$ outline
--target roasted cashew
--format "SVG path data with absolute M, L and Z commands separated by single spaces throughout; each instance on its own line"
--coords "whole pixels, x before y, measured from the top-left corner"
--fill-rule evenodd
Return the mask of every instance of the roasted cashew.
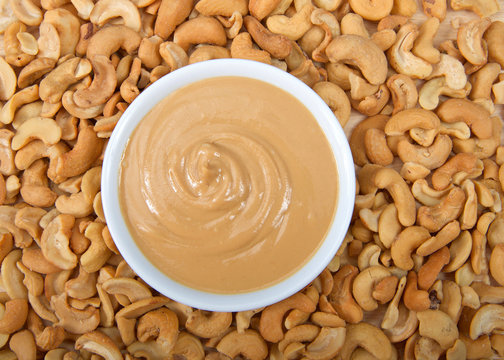
M 28 304 L 27 300 L 23 299 L 15 299 L 5 302 L 5 310 L 1 319 L 0 320 L 0 333 L 5 334 L 11 334 L 21 329 L 25 323 L 28 313 Z
M 447 247 L 443 247 L 431 255 L 427 261 L 421 267 L 418 272 L 418 287 L 423 290 L 427 290 L 431 288 L 437 278 L 443 267 L 449 263 L 450 259 L 450 252 Z
M 73 269 L 77 264 L 77 257 L 68 247 L 72 229 L 75 220 L 73 216 L 62 214 L 53 219 L 44 230 L 41 237 L 41 247 L 44 257 L 55 265 L 62 269 Z
M 137 329 L 137 336 L 140 341 L 145 342 L 153 337 L 155 338 L 156 342 L 165 353 L 169 353 L 175 345 L 178 335 L 178 318 L 174 312 L 165 308 L 162 308 L 148 312 L 139 319 Z
M 174 33 L 173 41 L 187 51 L 191 45 L 200 44 L 211 44 L 221 46 L 225 46 L 227 42 L 226 34 L 223 27 L 219 21 L 211 17 L 200 16 L 196 18 L 189 20 L 178 27 Z
M 21 20 L 24 24 L 32 26 L 36 26 L 40 24 L 42 20 L 42 12 L 40 8 L 29 0 L 17 0 L 19 1 L 10 0 L 9 3 L 12 10 L 16 17 Z
M 268 354 L 268 349 L 265 341 L 261 337 L 259 333 L 254 330 L 248 329 L 241 333 L 239 333 L 235 330 L 224 336 L 217 346 L 217 350 L 231 358 L 234 358 L 239 355 L 242 355 L 247 358 L 253 360 L 262 360 L 266 358 Z
M 272 33 L 284 35 L 291 40 L 295 41 L 299 39 L 312 27 L 311 18 L 311 14 L 314 9 L 312 4 L 307 4 L 300 9 L 290 18 L 285 15 L 272 15 L 266 19 L 266 26 Z
M 504 31 L 504 23 L 501 21 L 493 21 L 488 29 L 484 32 L 484 38 L 487 44 L 488 50 L 489 59 L 498 63 L 504 68 L 504 48 L 502 44 L 501 38 Z
M 47 23 L 53 25 L 57 32 L 60 44 L 60 56 L 71 55 L 75 54 L 75 49 L 79 40 L 80 21 L 76 16 L 69 11 L 63 8 L 59 8 L 57 9 L 49 10 L 44 13 L 44 19 L 43 23 Z
M 253 48 L 251 39 L 250 34 L 246 32 L 242 32 L 235 37 L 232 42 L 230 50 L 232 58 L 239 58 L 253 60 L 269 64 L 271 63 L 271 57 L 269 53 L 265 51 Z
M 452 142 L 449 136 L 445 135 L 438 135 L 433 145 L 429 147 L 424 147 L 412 144 L 405 140 L 400 141 L 397 148 L 397 153 L 403 162 L 412 162 L 421 165 L 430 170 L 436 169 L 445 163 L 451 153 L 452 147 Z
M 89 18 L 92 23 L 101 27 L 107 23 L 111 18 L 122 18 L 123 24 L 136 32 L 139 32 L 141 28 L 141 21 L 140 14 L 137 7 L 130 1 L 126 0 L 100 0 L 94 5 Z
M 476 13 L 482 18 L 490 16 L 499 11 L 499 4 L 497 0 L 489 0 L 485 1 L 479 0 L 451 0 L 450 3 L 452 10 L 470 10 Z
M 376 21 L 384 18 L 389 15 L 392 9 L 394 2 L 393 0 L 389 0 L 378 2 L 367 0 L 349 0 L 349 3 L 353 11 L 368 20 Z
M 96 287 L 97 273 L 88 273 L 81 265 L 79 268 L 79 272 L 77 277 L 67 281 L 65 284 L 65 292 L 71 297 L 75 299 L 80 299 L 82 300 L 90 298 L 96 294 Z
M 490 272 L 493 278 L 502 286 L 504 286 L 504 273 L 503 269 L 504 259 L 504 244 L 498 244 L 494 246 L 492 251 L 489 263 Z
M 462 55 L 472 64 L 477 66 L 479 65 L 483 65 L 487 62 L 488 52 L 487 48 L 484 46 L 482 41 L 484 32 L 491 26 L 491 20 L 487 18 L 477 20 L 473 20 L 459 27 L 457 35 L 457 45 Z
M 53 119 L 51 119 L 40 117 L 32 118 L 24 122 L 17 130 L 16 134 L 12 139 L 11 146 L 13 150 L 19 150 L 31 141 L 37 139 L 41 140 L 46 145 L 53 145 L 59 142 L 61 138 L 61 129 Z
M 433 187 L 437 190 L 444 190 L 454 181 L 456 184 L 455 177 L 460 173 L 464 172 L 464 179 L 470 178 L 474 178 L 480 175 L 483 169 L 482 162 L 474 154 L 466 153 L 459 153 L 451 158 L 443 165 L 434 171 L 432 178 Z
M 92 59 L 97 54 L 101 54 L 110 57 L 115 52 L 121 48 L 125 50 L 129 54 L 134 53 L 138 48 L 141 41 L 141 37 L 138 33 L 123 25 L 114 25 L 112 26 L 108 26 L 103 28 L 98 31 L 90 38 L 86 53 L 87 59 Z
M 357 35 L 368 39 L 370 38 L 369 33 L 366 28 L 364 24 L 363 18 L 358 14 L 353 13 L 349 13 L 344 16 L 341 20 L 341 34 L 346 35 Z
M 419 30 L 419 34 L 416 40 L 412 49 L 412 53 L 416 56 L 421 58 L 427 61 L 432 64 L 436 64 L 441 60 L 440 51 L 433 46 L 434 38 L 439 28 L 440 23 L 439 19 L 435 17 L 431 17 L 426 20 L 421 26 Z
M 465 202 L 465 194 L 463 190 L 455 186 L 442 200 L 439 204 L 431 207 L 425 206 L 421 206 L 418 210 L 417 220 L 418 224 L 433 232 L 439 231 L 445 225 L 459 216 L 462 211 L 463 206 Z
M 429 297 L 429 293 L 426 291 L 418 289 L 417 278 L 417 274 L 413 271 L 409 271 L 407 277 L 407 282 L 404 290 L 403 299 L 404 304 L 409 310 L 417 312 L 422 311 L 429 309 L 431 305 L 431 301 Z
M 101 356 L 107 360 L 122 360 L 123 358 L 120 351 L 118 347 L 110 337 L 100 331 L 92 331 L 80 336 L 75 343 L 75 349 L 80 350 L 82 349 Z
M 363 310 L 368 311 L 372 311 L 378 308 L 378 302 L 372 297 L 373 290 L 377 283 L 391 274 L 389 270 L 382 266 L 376 265 L 367 268 L 360 272 L 354 279 L 352 292 L 354 297 Z
M 340 351 L 344 344 L 346 337 L 346 328 L 344 327 L 328 328 L 330 327 L 322 327 L 318 335 L 311 343 L 306 346 L 306 350 L 303 351 L 303 355 L 311 359 L 316 359 L 331 358 L 337 355 Z
M 334 63 L 339 62 L 347 63 L 358 67 L 366 79 L 373 85 L 378 85 L 385 82 L 387 73 L 387 63 L 386 58 L 382 50 L 371 40 L 355 35 L 341 35 L 332 40 L 326 49 L 326 53 L 330 61 Z
M 344 127 L 348 121 L 350 117 L 351 107 L 348 98 L 343 90 L 337 85 L 333 83 L 329 82 L 318 82 L 313 86 L 313 90 L 324 100 L 333 111 L 341 126 Z
M 440 124 L 440 120 L 433 112 L 419 108 L 414 108 L 401 111 L 392 116 L 387 122 L 384 131 L 389 136 L 396 136 L 401 135 L 414 128 L 420 128 L 426 130 L 437 129 Z
M 357 324 L 351 324 L 347 325 L 347 329 L 345 341 L 340 353 L 343 360 L 350 360 L 352 354 L 357 347 L 362 347 L 376 358 L 384 360 L 393 359 L 393 354 L 392 345 L 386 335 L 378 328 L 367 323 L 362 322 Z
M 250 14 L 257 18 L 260 22 L 262 20 L 276 10 L 277 7 L 281 4 L 281 0 L 250 0 L 248 7 Z
M 157 17 L 154 30 L 154 33 L 164 39 L 166 39 L 172 34 L 176 27 L 184 21 L 190 15 L 193 5 L 193 1 L 189 0 L 163 0 L 157 13 Z
M 219 15 L 228 17 L 232 16 L 235 11 L 240 13 L 244 17 L 248 12 L 248 5 L 246 0 L 225 0 L 217 2 L 210 0 L 202 0 L 195 5 L 195 9 L 201 14 L 207 16 L 212 16 Z
M 17 92 L 5 103 L 0 111 L 0 121 L 4 124 L 9 124 L 13 121 L 16 110 L 21 106 L 28 103 L 38 100 L 39 94 L 39 89 L 38 85 L 33 85 Z
M 352 296 L 351 283 L 358 273 L 358 269 L 356 267 L 349 265 L 344 265 L 334 276 L 334 286 L 329 297 L 330 302 L 341 318 L 351 323 L 357 323 L 363 319 L 363 310 L 355 301 Z
M 0 58 L 0 100 L 5 101 L 12 97 L 16 89 L 16 75 L 14 71 L 10 65 L 3 59 L 5 58 Z
M 411 255 L 418 247 L 431 237 L 429 231 L 425 228 L 421 226 L 410 226 L 403 230 L 398 236 L 391 246 L 391 255 L 395 265 L 402 269 L 407 270 L 412 269 L 414 264 Z
M 407 23 L 401 27 L 397 34 L 397 39 L 395 43 L 388 51 L 389 64 L 399 73 L 415 78 L 424 79 L 430 75 L 433 69 L 431 64 L 421 58 L 414 55 L 410 52 L 418 35 L 418 31 L 417 26 L 412 23 Z
M 414 108 L 416 104 L 418 99 L 418 92 L 415 84 L 413 80 L 408 76 L 401 74 L 396 74 L 390 77 L 389 77 L 386 83 L 391 93 L 394 106 L 393 112 L 392 113 L 393 115 L 403 110 Z
M 61 295 L 56 295 L 51 298 L 51 305 L 59 321 L 57 325 L 61 326 L 68 332 L 76 334 L 84 334 L 96 329 L 100 321 L 100 317 L 99 310 L 90 306 L 83 310 L 78 310 L 69 306 L 66 293 L 62 293 Z
M 462 89 L 458 90 L 454 90 L 446 85 L 446 77 L 439 77 L 428 81 L 424 84 L 420 90 L 419 95 L 418 101 L 421 107 L 427 110 L 433 110 L 438 107 L 441 95 L 448 96 L 454 98 L 465 98 L 469 93 L 471 89 L 471 84 L 466 82 L 466 86 Z

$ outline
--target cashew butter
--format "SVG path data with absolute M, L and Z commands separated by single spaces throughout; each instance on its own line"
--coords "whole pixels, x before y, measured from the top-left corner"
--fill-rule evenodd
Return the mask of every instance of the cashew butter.
M 150 262 L 174 280 L 197 289 L 217 293 L 240 293 L 264 288 L 279 282 L 292 274 L 308 261 L 322 243 L 334 216 L 338 190 L 336 164 L 328 142 L 316 120 L 304 105 L 287 92 L 261 81 L 239 77 L 220 77 L 202 80 L 177 90 L 157 104 L 142 120 L 134 131 L 123 154 L 119 191 L 121 208 L 131 235 Z

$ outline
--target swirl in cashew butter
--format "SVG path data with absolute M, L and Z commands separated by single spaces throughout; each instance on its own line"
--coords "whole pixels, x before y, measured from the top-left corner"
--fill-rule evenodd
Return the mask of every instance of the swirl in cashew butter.
M 333 155 L 322 131 L 309 111 L 294 97 L 273 86 L 256 80 L 234 77 L 206 79 L 178 90 L 157 104 L 142 120 L 131 136 L 123 156 L 119 191 L 122 211 L 130 232 L 142 252 L 155 266 L 175 280 L 198 289 L 219 293 L 236 293 L 262 288 L 276 283 L 290 275 L 310 259 L 323 240 L 334 215 L 337 195 L 337 171 Z

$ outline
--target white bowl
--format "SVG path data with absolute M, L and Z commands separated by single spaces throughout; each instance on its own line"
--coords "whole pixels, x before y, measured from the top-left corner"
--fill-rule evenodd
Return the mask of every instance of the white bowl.
M 101 187 L 103 207 L 109 230 L 121 254 L 134 271 L 147 283 L 162 294 L 176 301 L 201 309 L 215 311 L 240 311 L 259 308 L 279 301 L 299 291 L 317 277 L 331 260 L 342 243 L 350 222 L 354 204 L 355 186 L 354 165 L 348 143 L 344 133 L 333 113 L 319 96 L 305 84 L 293 76 L 275 67 L 252 61 L 235 59 L 222 59 L 202 62 L 186 66 L 163 77 L 142 92 L 129 106 L 116 126 L 107 147 L 103 166 Z M 124 150 L 133 131 L 146 114 L 160 101 L 174 91 L 193 82 L 218 76 L 237 76 L 261 80 L 276 86 L 293 95 L 307 107 L 315 117 L 326 136 L 335 158 L 338 174 L 338 199 L 333 221 L 325 239 L 311 259 L 293 275 L 272 286 L 247 293 L 231 294 L 220 294 L 210 293 L 190 288 L 171 279 L 152 264 L 142 253 L 129 232 L 121 211 L 118 194 L 121 162 Z

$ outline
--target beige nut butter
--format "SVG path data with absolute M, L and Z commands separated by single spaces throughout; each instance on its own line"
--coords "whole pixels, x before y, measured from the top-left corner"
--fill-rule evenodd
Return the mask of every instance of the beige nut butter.
M 220 77 L 203 80 L 181 88 L 164 99 L 149 112 L 134 131 L 125 150 L 121 167 L 120 192 L 121 208 L 130 232 L 144 255 L 158 268 L 174 280 L 194 288 L 215 293 L 241 293 L 267 287 L 287 278 L 308 261 L 323 241 L 334 215 L 338 189 L 336 164 L 328 142 L 316 120 L 304 105 L 287 92 L 261 81 L 239 77 Z

